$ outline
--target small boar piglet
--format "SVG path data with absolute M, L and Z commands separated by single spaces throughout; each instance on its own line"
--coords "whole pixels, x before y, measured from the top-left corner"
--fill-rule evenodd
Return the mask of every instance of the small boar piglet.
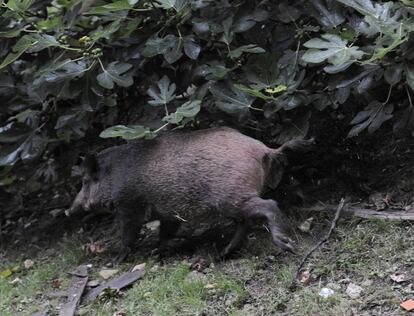
M 108 148 L 95 156 L 91 155 L 85 158 L 84 166 L 85 170 L 82 187 L 68 212 L 70 214 L 82 209 L 88 210 L 98 207 L 106 207 L 114 210 L 121 223 L 122 244 L 117 261 L 122 261 L 130 253 L 138 232 L 148 218 L 149 209 L 160 222 L 160 242 L 173 237 L 181 225 L 195 229 L 203 224 L 220 223 L 224 219 L 231 219 L 238 223 L 234 236 L 220 254 L 226 256 L 235 249 L 246 234 L 251 220 L 259 218 L 264 219 L 271 233 L 273 242 L 281 248 L 294 251 L 293 242 L 286 236 L 283 227 L 285 222 L 275 200 L 261 198 L 266 187 L 276 188 L 279 183 L 290 155 L 299 152 L 305 152 L 311 148 L 314 140 L 293 140 L 276 149 L 269 148 L 261 142 L 230 128 L 221 127 L 189 132 L 172 132 L 150 140 L 135 140 L 123 145 Z

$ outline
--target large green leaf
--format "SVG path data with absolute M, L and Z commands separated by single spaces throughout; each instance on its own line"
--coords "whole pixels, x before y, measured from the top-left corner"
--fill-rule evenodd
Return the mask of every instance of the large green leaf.
M 26 51 L 33 45 L 37 42 L 30 36 L 26 35 L 19 39 L 19 40 L 12 48 L 12 52 L 9 53 L 0 65 L 0 69 L 2 69 L 16 60 Z
M 173 124 L 178 124 L 185 118 L 192 118 L 196 116 L 199 112 L 201 107 L 201 101 L 197 100 L 191 100 L 186 102 L 178 108 L 177 108 L 175 112 L 168 115 L 163 118 L 163 121 Z
M 236 59 L 234 58 L 238 58 L 244 53 L 264 53 L 265 51 L 264 49 L 253 44 L 247 44 L 249 45 L 244 45 L 237 48 L 229 52 L 228 55 L 231 58 Z
M 162 38 L 158 38 L 158 37 L 150 39 L 146 42 L 145 47 L 143 51 L 143 55 L 147 57 L 152 57 L 157 55 L 162 54 L 166 61 L 171 64 L 175 62 L 180 59 L 182 55 L 183 45 L 183 39 L 174 35 L 170 34 Z M 190 43 L 187 40 L 187 51 L 191 57 L 196 55 L 194 51 L 190 51 L 189 47 Z
M 392 104 L 386 104 L 376 101 L 372 101 L 365 109 L 357 114 L 351 122 L 352 125 L 354 125 L 348 134 L 348 137 L 352 137 L 356 136 L 365 129 L 367 129 L 369 133 L 373 133 L 380 128 L 382 124 L 393 117 L 393 108 Z
M 6 4 L 7 7 L 12 10 L 15 11 L 23 13 L 25 13 L 25 11 L 29 9 L 29 7 L 33 4 L 34 0 L 8 0 Z
M 90 7 L 88 11 L 84 12 L 84 14 L 92 15 L 96 15 L 105 14 L 111 13 L 124 10 L 128 10 L 132 8 L 133 4 L 126 0 L 121 0 L 119 1 L 113 1 L 112 3 L 104 4 L 106 5 L 101 5 Z
M 171 83 L 170 79 L 166 76 L 163 76 L 157 83 L 157 87 L 152 86 L 148 89 L 147 94 L 153 99 L 147 102 L 150 104 L 156 106 L 160 105 L 164 105 L 164 106 L 170 102 L 175 99 L 176 95 L 175 94 L 176 87 L 175 83 Z
M 123 125 L 117 125 L 106 129 L 100 133 L 100 137 L 103 138 L 112 138 L 119 137 L 128 140 L 143 138 L 150 135 L 151 133 L 148 128 L 145 127 L 140 125 L 125 126 Z
M 245 111 L 249 109 L 254 100 L 254 98 L 244 92 L 228 86 L 220 84 L 217 84 L 211 87 L 210 86 L 210 91 L 214 96 L 217 107 L 224 111 L 228 113 L 237 113 Z
M 309 48 L 302 57 L 305 62 L 314 63 L 320 63 L 326 60 L 330 63 L 334 65 L 340 65 L 345 63 L 351 60 L 356 60 L 361 59 L 364 54 L 357 46 L 353 46 L 347 45 L 347 40 L 343 39 L 337 35 L 331 34 L 323 34 L 321 39 L 319 38 L 314 38 L 304 43 L 305 47 Z
M 116 61 L 110 63 L 107 67 L 102 69 L 104 71 L 97 76 L 98 83 L 103 87 L 107 89 L 113 89 L 115 84 L 115 83 L 122 87 L 128 87 L 132 85 L 133 81 L 132 76 L 126 73 L 133 65 Z

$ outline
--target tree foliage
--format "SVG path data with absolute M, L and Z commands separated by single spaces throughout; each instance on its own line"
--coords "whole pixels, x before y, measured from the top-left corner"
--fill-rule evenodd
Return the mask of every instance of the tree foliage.
M 120 137 L 126 139 L 155 137 L 163 128 L 184 126 L 205 112 L 213 120 L 223 114 L 233 118 L 242 126 L 270 129 L 278 142 L 307 134 L 311 115 L 318 111 L 334 111 L 352 106 L 356 111 L 350 121 L 349 138 L 365 132 L 372 133 L 388 121 L 392 122 L 396 134 L 414 133 L 414 108 L 412 104 L 412 90 L 414 86 L 413 24 L 414 2 L 407 0 L 389 2 L 365 0 L 258 1 L 206 0 L 96 0 L 55 0 L 51 1 L 10 0 L 0 2 L 0 95 L 3 105 L 0 111 L 0 163 L 2 184 L 12 183 L 11 170 L 34 160 L 37 166 L 35 174 L 50 179 L 56 177 L 56 167 L 53 163 L 53 149 L 64 144 L 72 144 L 92 133 L 105 138 Z M 141 108 L 148 114 L 141 119 L 136 114 Z

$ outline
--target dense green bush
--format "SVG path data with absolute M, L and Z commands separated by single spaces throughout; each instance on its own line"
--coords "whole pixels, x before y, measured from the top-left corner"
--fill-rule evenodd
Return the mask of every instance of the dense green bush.
M 37 178 L 56 179 L 57 164 L 53 159 L 57 148 L 81 142 L 88 134 L 93 139 L 100 137 L 151 138 L 162 129 L 194 123 L 194 119 L 205 115 L 211 122 L 227 115 L 242 126 L 269 131 L 277 142 L 307 134 L 311 115 L 319 111 L 332 111 L 332 118 L 342 122 L 338 110 L 352 107 L 354 115 L 350 120 L 349 137 L 367 131 L 371 134 L 389 119 L 397 135 L 414 134 L 414 109 L 412 103 L 412 90 L 414 86 L 414 47 L 411 33 L 413 29 L 414 0 L 388 2 L 365 0 L 256 1 L 238 0 L 167 0 L 145 1 L 133 0 L 105 1 L 55 0 L 51 1 L 11 0 L 1 2 L 0 39 L 0 96 L 2 103 L 0 111 L 0 160 L 2 184 L 13 182 L 12 172 L 31 161 L 38 167 L 31 171 Z

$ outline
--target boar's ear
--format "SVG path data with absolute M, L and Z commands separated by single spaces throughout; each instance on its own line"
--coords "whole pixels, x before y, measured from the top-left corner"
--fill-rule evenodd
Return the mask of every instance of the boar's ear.
M 91 154 L 87 154 L 85 157 L 83 164 L 85 169 L 85 172 L 92 176 L 97 174 L 99 170 L 99 165 L 95 155 Z

